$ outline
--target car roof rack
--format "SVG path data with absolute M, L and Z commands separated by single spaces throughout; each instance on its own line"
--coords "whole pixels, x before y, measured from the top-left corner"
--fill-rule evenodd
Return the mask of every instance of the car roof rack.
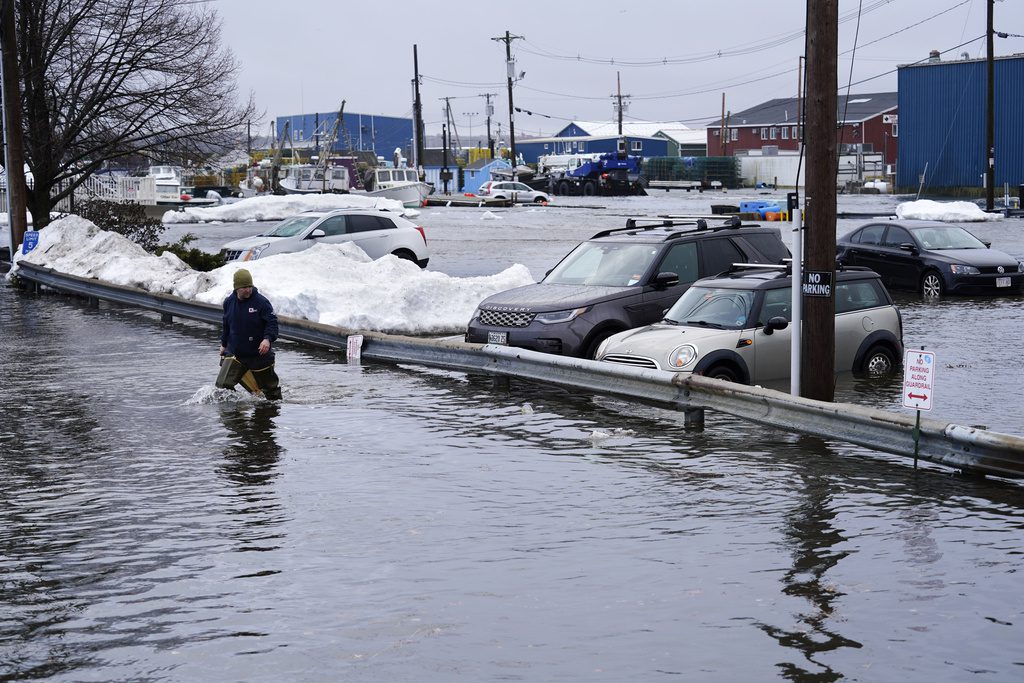
M 741 227 L 757 227 L 757 223 L 744 225 L 737 216 L 729 216 L 722 224 L 709 226 L 707 220 L 700 218 L 695 221 L 678 221 L 669 219 L 655 220 L 645 223 L 641 223 L 635 218 L 628 218 L 625 227 L 608 229 L 595 234 L 590 239 L 605 237 L 614 234 L 633 231 L 634 232 L 681 226 L 692 226 L 687 229 L 675 231 L 665 236 L 665 241 L 685 233 L 709 230 L 735 229 Z

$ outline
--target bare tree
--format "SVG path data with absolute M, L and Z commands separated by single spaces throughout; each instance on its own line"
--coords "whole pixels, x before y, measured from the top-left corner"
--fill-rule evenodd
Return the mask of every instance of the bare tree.
M 51 208 L 110 160 L 133 154 L 170 159 L 203 160 L 238 146 L 245 125 L 255 114 L 252 94 L 242 103 L 237 96 L 238 63 L 220 41 L 221 22 L 216 12 L 193 0 L 17 0 L 17 29 L 19 74 L 22 87 L 26 160 L 34 180 L 26 198 L 36 229 L 47 225 Z

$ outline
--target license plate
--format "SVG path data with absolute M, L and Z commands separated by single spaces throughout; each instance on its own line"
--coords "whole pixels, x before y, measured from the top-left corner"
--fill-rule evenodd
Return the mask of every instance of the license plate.
M 488 343 L 493 344 L 507 345 L 507 332 L 488 332 Z
M 996 287 L 1011 287 L 1011 277 L 996 277 Z

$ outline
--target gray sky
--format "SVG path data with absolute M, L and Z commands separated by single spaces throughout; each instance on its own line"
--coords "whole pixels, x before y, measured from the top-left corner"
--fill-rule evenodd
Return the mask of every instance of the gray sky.
M 336 111 L 344 98 L 347 112 L 401 116 L 412 115 L 413 44 L 418 45 L 421 93 L 428 132 L 439 132 L 445 97 L 450 97 L 460 135 L 466 139 L 484 136 L 485 93 L 495 93 L 493 124 L 507 128 L 508 112 L 504 42 L 492 40 L 508 31 L 524 39 L 512 41 L 517 72 L 526 72 L 514 89 L 514 105 L 534 114 L 516 114 L 517 134 L 552 134 L 571 120 L 612 120 L 617 73 L 628 104 L 626 120 L 680 121 L 697 128 L 720 116 L 724 92 L 726 110 L 739 111 L 771 98 L 796 95 L 798 58 L 802 51 L 806 4 L 801 0 L 604 0 L 502 3 L 455 0 L 441 3 L 404 0 L 357 2 L 341 0 L 213 0 L 210 4 L 223 19 L 223 39 L 244 67 L 239 83 L 242 92 L 253 91 L 268 120 L 280 115 Z M 896 66 L 924 59 L 933 48 L 944 52 L 943 59 L 956 59 L 965 51 L 973 58 L 985 57 L 986 0 L 839 0 L 839 82 L 844 86 L 850 80 L 853 45 L 852 94 L 896 90 Z M 995 39 L 996 56 L 1024 52 L 1024 0 L 995 0 L 995 30 L 1017 35 Z

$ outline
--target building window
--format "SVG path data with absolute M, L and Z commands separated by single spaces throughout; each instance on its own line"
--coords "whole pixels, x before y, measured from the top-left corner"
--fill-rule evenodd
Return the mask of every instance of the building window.
M 549 148 L 549 143 L 544 143 L 543 148 L 546 152 Z
M 581 153 L 585 151 L 586 147 L 586 143 L 582 141 L 580 141 L 578 145 L 578 149 Z
M 631 140 L 631 151 L 636 152 L 642 152 L 642 141 L 638 140 Z
M 717 129 L 713 130 L 713 136 L 719 136 L 719 131 L 720 130 Z
M 760 139 L 763 140 L 767 140 L 767 129 L 765 128 L 760 128 Z
M 798 131 L 798 127 L 793 125 L 792 130 L 792 139 L 797 140 L 799 139 Z
M 733 141 L 737 141 L 738 139 L 738 129 L 731 129 L 730 132 L 730 140 Z
M 778 135 L 778 128 L 774 126 L 770 128 L 769 135 L 770 139 L 773 140 L 777 139 Z
M 898 138 L 898 123 L 893 123 L 892 126 L 892 137 L 896 138 L 897 136 Z
M 781 132 L 781 139 L 786 140 L 789 138 L 789 127 L 782 127 Z

